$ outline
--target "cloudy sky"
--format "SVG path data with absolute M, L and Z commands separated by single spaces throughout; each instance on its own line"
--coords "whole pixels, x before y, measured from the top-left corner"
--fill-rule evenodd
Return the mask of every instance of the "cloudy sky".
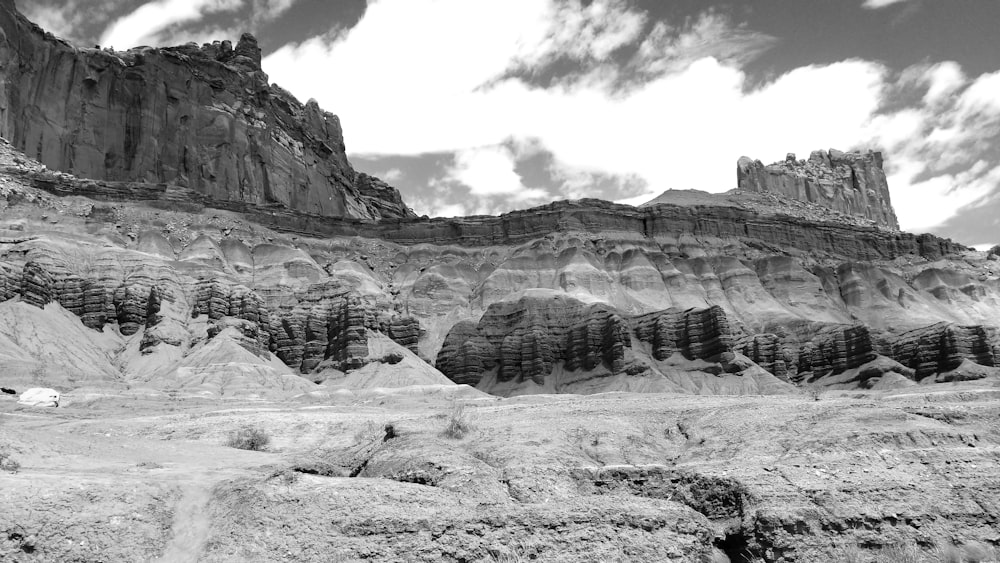
M 893 202 L 904 230 L 932 232 L 977 245 L 1000 243 L 1000 33 L 1000 3 L 995 0 L 671 0 L 18 0 L 19 7 L 33 20 L 78 44 L 124 48 L 236 37 L 245 29 L 258 35 L 270 80 L 340 116 L 353 165 L 395 184 L 418 214 L 447 216 L 501 212 L 567 198 L 593 197 L 639 204 L 667 189 L 698 189 L 719 193 L 735 187 L 735 163 L 742 154 L 773 163 L 792 151 L 804 158 L 814 148 L 873 149 L 884 151 Z

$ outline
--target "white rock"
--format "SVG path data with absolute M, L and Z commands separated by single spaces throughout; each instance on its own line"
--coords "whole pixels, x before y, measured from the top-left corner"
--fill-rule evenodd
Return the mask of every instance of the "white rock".
M 41 407 L 58 407 L 60 399 L 60 393 L 52 389 L 44 388 L 31 388 L 20 394 L 19 404 Z

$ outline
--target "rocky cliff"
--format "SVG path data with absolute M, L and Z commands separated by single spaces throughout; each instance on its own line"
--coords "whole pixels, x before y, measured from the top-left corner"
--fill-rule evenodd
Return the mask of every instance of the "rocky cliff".
M 68 378 L 98 377 L 103 384 L 223 395 L 313 392 L 312 381 L 399 385 L 451 380 L 503 396 L 535 392 L 663 391 L 697 393 L 788 393 L 798 384 L 867 389 L 992 376 L 1000 359 L 996 320 L 1000 315 L 1000 261 L 949 240 L 897 231 L 878 154 L 821 153 L 769 167 L 742 158 L 739 190 L 726 194 L 668 192 L 639 208 L 596 200 L 559 202 L 493 217 L 415 218 L 392 186 L 349 168 L 336 118 L 267 84 L 252 37 L 238 43 L 118 52 L 74 49 L 33 26 L 0 0 L 0 128 L 14 143 L 0 142 L 0 319 L 17 319 L 18 330 L 0 344 L 11 377 L 23 382 L 54 365 Z M 74 322 L 74 346 L 63 346 L 52 326 Z M 79 174 L 48 170 L 33 154 Z
M 831 149 L 830 151 L 813 151 L 807 160 L 797 160 L 794 154 L 789 153 L 784 161 L 765 166 L 761 161 L 745 157 L 740 158 L 737 165 L 738 188 L 742 190 L 773 193 L 803 201 L 815 203 L 846 214 L 863 217 L 873 221 L 876 226 L 895 231 L 899 229 L 898 222 L 892 207 L 881 154 L 877 152 L 860 153 L 854 152 L 847 153 Z
M 202 365 L 187 367 L 184 360 L 228 342 L 248 353 L 240 362 L 259 362 L 316 381 L 349 380 L 373 365 L 422 365 L 430 373 L 499 394 L 618 390 L 717 393 L 774 393 L 805 384 L 863 387 L 982 376 L 997 363 L 994 319 L 1000 312 L 1000 264 L 948 240 L 841 222 L 837 213 L 814 206 L 801 213 L 792 200 L 769 194 L 675 197 L 637 208 L 593 200 L 562 202 L 494 217 L 365 221 L 338 219 L 209 199 L 188 188 L 167 185 L 89 180 L 51 172 L 0 142 L 0 298 L 37 307 L 59 306 L 90 330 L 116 333 L 136 356 L 117 358 L 127 378 L 147 385 L 205 373 Z M 375 179 L 362 179 L 363 192 L 376 200 L 386 189 Z M 49 362 L 72 364 L 71 357 Z
M 92 179 L 172 184 L 188 188 L 211 199 L 282 208 L 324 216 L 370 219 L 414 216 L 395 190 L 373 178 L 357 174 L 347 160 L 340 120 L 311 101 L 304 106 L 277 85 L 268 85 L 268 76 L 260 69 L 261 53 L 253 36 L 245 33 L 235 46 L 230 41 L 165 48 L 138 47 L 126 51 L 76 48 L 48 34 L 16 12 L 12 0 L 0 0 L 0 135 L 48 167 Z

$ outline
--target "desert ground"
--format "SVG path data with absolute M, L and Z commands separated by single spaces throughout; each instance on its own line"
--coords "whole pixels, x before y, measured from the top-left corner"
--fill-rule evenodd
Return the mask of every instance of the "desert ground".
M 708 396 L 608 393 L 588 396 L 546 395 L 500 399 L 463 387 L 430 386 L 338 393 L 323 401 L 278 403 L 65 394 L 59 408 L 25 407 L 8 394 L 0 404 L 0 443 L 7 461 L 1 475 L 0 558 L 12 561 L 977 561 L 995 561 L 1000 507 L 1000 383 L 981 379 L 974 382 L 925 385 L 894 391 L 805 393 L 798 396 Z M 271 439 L 259 452 L 226 445 L 235 431 L 249 426 Z

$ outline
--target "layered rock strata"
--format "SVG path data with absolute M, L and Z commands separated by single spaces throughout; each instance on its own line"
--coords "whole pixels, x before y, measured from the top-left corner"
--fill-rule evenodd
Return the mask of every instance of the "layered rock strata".
M 731 359 L 734 344 L 728 320 L 722 308 L 717 305 L 704 309 L 692 309 L 684 311 L 674 309 L 656 312 L 634 318 L 631 322 L 638 339 L 651 345 L 653 358 L 657 360 L 665 360 L 677 352 L 687 359 L 713 359 L 729 354 L 727 359 Z
M 480 385 L 485 374 L 496 370 L 496 382 L 529 382 L 542 386 L 549 374 L 558 369 L 572 372 L 638 376 L 650 369 L 633 351 L 633 339 L 649 345 L 653 359 L 658 361 L 671 360 L 675 353 L 684 359 L 728 363 L 734 359 L 733 340 L 726 315 L 720 307 L 684 310 L 670 309 L 628 319 L 618 311 L 604 304 L 588 304 L 566 295 L 548 295 L 540 292 L 517 300 L 492 304 L 478 323 L 466 321 L 455 325 L 449 333 L 437 357 L 436 368 L 457 383 Z
M 157 277 L 154 271 L 140 267 L 123 276 L 111 269 L 103 277 L 95 273 L 80 275 L 68 271 L 65 264 L 28 261 L 19 269 L 8 263 L 0 263 L 0 290 L 4 299 L 17 297 L 38 308 L 56 301 L 90 328 L 100 330 L 113 323 L 124 337 L 145 331 L 139 349 L 144 352 L 165 341 L 159 333 L 147 330 L 158 325 L 163 300 L 188 302 L 191 319 L 206 318 L 208 339 L 228 327 L 235 326 L 244 337 L 241 345 L 261 357 L 273 353 L 284 363 L 302 373 L 309 373 L 327 359 L 343 370 L 359 368 L 368 363 L 367 331 L 380 331 L 414 352 L 422 331 L 418 320 L 395 312 L 383 302 L 362 297 L 345 282 L 334 280 L 312 285 L 302 291 L 280 296 L 271 305 L 257 293 L 240 284 L 214 279 L 193 282 L 190 292 L 169 277 Z M 166 343 L 176 346 L 181 342 L 175 339 Z
M 631 348 L 630 331 L 627 322 L 611 308 L 601 304 L 589 305 L 567 296 L 529 295 L 517 300 L 492 304 L 478 323 L 464 322 L 456 324 L 445 339 L 436 361 L 436 368 L 457 383 L 477 385 L 486 372 L 496 369 L 497 382 L 533 382 L 540 385 L 558 364 L 571 371 L 603 368 L 611 373 L 620 373 L 626 370 L 626 349 Z
M 769 333 L 746 336 L 739 339 L 734 348 L 775 375 L 802 383 L 861 368 L 880 357 L 892 360 L 890 367 L 917 381 L 957 369 L 966 361 L 986 367 L 995 367 L 998 361 L 997 337 L 993 328 L 983 325 L 958 325 L 953 323 L 941 322 L 896 334 L 884 331 L 874 332 L 864 325 L 823 325 L 811 326 L 797 334 L 780 335 Z
M 962 326 L 946 323 L 939 323 L 903 333 L 893 344 L 892 349 L 894 359 L 915 371 L 916 379 L 922 379 L 958 368 L 963 361 L 969 361 L 984 366 L 995 366 L 997 361 L 995 346 L 996 340 L 987 327 L 981 326 Z
M 283 209 L 265 209 L 238 201 L 216 200 L 190 189 L 172 185 L 82 180 L 64 174 L 30 171 L 8 167 L 0 171 L 23 179 L 35 188 L 60 196 L 78 195 L 105 202 L 159 202 L 195 213 L 211 208 L 240 212 L 259 225 L 280 232 L 304 236 L 329 237 L 357 236 L 388 241 L 404 245 L 422 244 L 476 246 L 509 245 L 525 243 L 561 230 L 627 238 L 636 236 L 663 241 L 672 256 L 685 256 L 684 248 L 669 241 L 684 236 L 722 238 L 758 241 L 774 249 L 795 249 L 858 261 L 889 260 L 902 256 L 913 255 L 933 260 L 968 250 L 966 246 L 929 234 L 916 234 L 812 220 L 795 216 L 769 214 L 727 205 L 713 206 L 653 205 L 640 208 L 593 199 L 563 201 L 495 216 L 478 216 L 458 218 L 391 218 L 375 222 L 326 217 Z
M 899 225 L 892 207 L 881 152 L 860 153 L 852 152 L 847 153 L 831 149 L 830 151 L 813 151 L 807 160 L 797 160 L 794 154 L 789 154 L 784 161 L 765 166 L 761 161 L 742 156 L 737 163 L 737 179 L 739 189 L 757 192 L 769 192 L 800 200 L 818 204 L 846 214 L 864 217 L 873 221 L 878 227 L 898 231 Z
M 395 189 L 371 177 L 357 174 L 348 162 L 339 118 L 320 109 L 315 100 L 303 105 L 283 89 L 271 84 L 260 66 L 261 54 L 254 37 L 245 33 L 234 47 L 230 41 L 165 48 L 140 47 L 123 52 L 109 49 L 78 49 L 48 34 L 16 12 L 12 0 L 2 0 L 0 12 L 0 135 L 49 167 L 92 179 L 154 183 L 168 183 L 188 188 L 211 199 L 277 207 L 318 215 L 372 219 L 414 216 Z

